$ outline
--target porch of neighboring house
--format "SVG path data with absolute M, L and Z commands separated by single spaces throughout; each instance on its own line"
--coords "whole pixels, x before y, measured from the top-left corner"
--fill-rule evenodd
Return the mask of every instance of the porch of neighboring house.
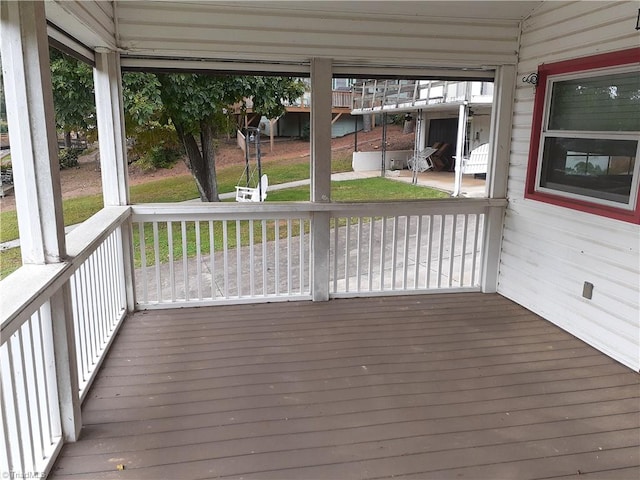
M 637 478 L 639 474 L 638 402 L 640 398 L 638 375 L 570 335 L 498 294 L 463 293 L 347 299 L 319 303 L 305 302 L 240 305 L 137 312 L 126 319 L 85 400 L 82 413 L 84 427 L 78 442 L 65 445 L 49 477 L 58 480 L 80 478 L 104 479 L 249 478 L 295 479 L 402 478 Z

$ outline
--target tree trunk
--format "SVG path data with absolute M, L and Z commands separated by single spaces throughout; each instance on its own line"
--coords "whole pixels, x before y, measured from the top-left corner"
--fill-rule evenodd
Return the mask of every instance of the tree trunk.
M 64 140 L 65 148 L 71 148 L 72 144 L 71 133 L 70 131 L 65 131 L 64 134 Z
M 365 114 L 364 116 L 363 114 L 363 132 L 370 132 L 372 129 L 372 116 L 370 115 Z
M 220 201 L 218 191 L 215 164 L 215 133 L 211 122 L 202 121 L 200 125 L 201 133 L 202 153 L 204 168 L 204 174 L 207 186 L 206 188 L 210 194 L 210 201 Z
M 208 195 L 204 184 L 201 180 L 203 167 L 202 168 L 203 162 L 202 156 L 194 136 L 190 133 L 186 132 L 183 126 L 174 121 L 174 125 L 178 136 L 185 148 L 187 155 L 188 165 L 195 180 L 200 195 L 201 201 L 206 202 L 210 201 L 210 197 Z

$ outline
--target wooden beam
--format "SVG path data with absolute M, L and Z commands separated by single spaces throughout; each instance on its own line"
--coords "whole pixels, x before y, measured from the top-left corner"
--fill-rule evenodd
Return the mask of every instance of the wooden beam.
M 338 113 L 335 117 L 334 116 L 331 122 L 332 125 L 336 123 L 335 122 L 342 116 L 342 113 Z

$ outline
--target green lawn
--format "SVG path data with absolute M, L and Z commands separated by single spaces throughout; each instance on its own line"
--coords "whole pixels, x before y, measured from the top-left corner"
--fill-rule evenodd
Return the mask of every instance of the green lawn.
M 381 178 L 336 182 L 332 182 L 332 200 L 337 201 L 376 201 L 412 199 L 447 198 L 448 194 L 435 190 Z M 131 203 L 148 203 L 177 202 L 197 198 L 199 194 L 190 175 L 169 178 L 131 187 Z M 83 222 L 102 208 L 102 195 L 92 195 L 63 201 L 63 207 L 65 226 Z M 267 164 L 268 173 L 271 185 L 309 178 L 309 170 L 308 157 L 299 160 Z M 268 201 L 309 201 L 309 186 L 269 192 Z M 14 211 L 0 213 L 0 241 L 4 242 L 18 237 L 17 219 Z M 0 252 L 0 278 L 3 278 L 21 266 L 20 249 L 17 248 Z M 242 171 L 241 167 L 233 166 L 218 170 L 220 193 L 232 192 Z M 160 228 L 160 242 L 161 259 L 169 258 L 166 226 Z M 332 172 L 346 171 L 350 170 L 350 161 L 347 158 L 332 162 Z M 189 240 L 188 255 L 194 255 L 195 227 L 191 221 L 186 235 Z M 149 226 L 144 235 L 147 246 L 148 262 L 153 262 L 151 242 L 154 234 Z M 208 250 L 208 226 L 203 226 L 202 234 L 203 250 Z M 241 234 L 241 242 L 245 245 L 248 240 L 248 233 L 243 230 Z M 174 249 L 175 259 L 181 256 L 179 242 Z M 139 234 L 136 230 L 134 238 L 137 247 L 139 243 Z M 175 239 L 179 238 L 181 233 L 174 229 Z M 229 231 L 231 237 L 235 243 L 235 231 Z M 260 235 L 256 229 L 256 242 Z M 217 230 L 215 237 L 220 238 Z M 137 257 L 136 265 L 141 261 Z

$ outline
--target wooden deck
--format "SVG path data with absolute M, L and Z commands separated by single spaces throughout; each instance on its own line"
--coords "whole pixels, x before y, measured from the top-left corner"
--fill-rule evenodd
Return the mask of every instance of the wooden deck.
M 271 479 L 458 478 L 480 479 L 571 478 L 639 479 L 640 475 L 640 376 L 524 309 L 498 295 L 452 294 L 336 300 L 322 303 L 298 302 L 141 312 L 130 317 L 123 326 L 83 407 L 84 427 L 80 441 L 65 446 L 50 479 L 146 479 L 267 478 Z

